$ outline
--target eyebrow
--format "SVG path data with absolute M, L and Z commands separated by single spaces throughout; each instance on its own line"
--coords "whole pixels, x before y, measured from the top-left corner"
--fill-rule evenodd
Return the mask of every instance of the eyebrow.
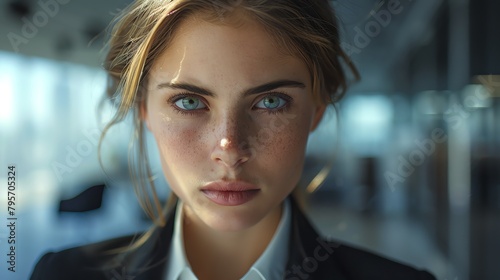
M 252 95 L 274 90 L 276 89 L 285 87 L 290 88 L 306 88 L 305 84 L 301 82 L 289 80 L 277 80 L 254 87 L 248 89 L 243 92 L 244 96 Z M 188 91 L 202 95 L 211 96 L 213 97 L 217 95 L 206 89 L 192 84 L 184 83 L 162 83 L 157 85 L 157 89 L 167 88 L 174 89 L 180 89 Z

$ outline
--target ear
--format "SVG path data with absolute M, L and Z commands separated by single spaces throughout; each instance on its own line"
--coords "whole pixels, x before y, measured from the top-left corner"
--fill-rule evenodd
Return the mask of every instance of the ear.
M 326 105 L 318 105 L 315 109 L 315 111 L 311 125 L 310 132 L 313 132 L 317 127 L 322 119 L 323 116 L 326 109 Z

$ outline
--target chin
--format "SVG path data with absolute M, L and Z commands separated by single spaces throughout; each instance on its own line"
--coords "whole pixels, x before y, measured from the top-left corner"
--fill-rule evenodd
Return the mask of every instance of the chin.
M 211 209 L 205 209 L 203 213 L 199 216 L 206 225 L 215 230 L 219 231 L 232 232 L 245 230 L 255 225 L 262 219 L 255 210 L 249 208 L 243 209 L 238 209 L 238 210 L 233 207 L 221 206 L 217 206 Z

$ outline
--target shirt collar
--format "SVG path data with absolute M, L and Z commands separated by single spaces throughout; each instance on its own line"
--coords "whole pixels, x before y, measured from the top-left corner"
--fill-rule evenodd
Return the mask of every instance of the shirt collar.
M 182 224 L 183 210 L 183 203 L 179 198 L 176 207 L 176 212 L 174 220 L 174 230 L 171 242 L 169 253 L 169 259 L 167 269 L 167 276 L 166 280 L 182 280 L 186 279 L 193 280 L 197 279 L 193 273 L 188 262 L 186 258 L 183 237 L 183 228 Z M 182 279 L 180 277 L 182 273 Z
M 283 209 L 281 219 L 273 237 L 263 253 L 244 276 L 241 280 L 251 280 L 258 279 L 260 280 L 279 279 L 283 278 L 287 261 L 288 253 L 289 234 L 291 230 L 291 213 L 289 200 L 287 197 L 283 204 Z
M 249 271 L 240 280 L 258 280 L 281 279 L 284 274 L 287 261 L 288 251 L 289 234 L 291 230 L 291 211 L 288 197 L 283 204 L 283 209 L 280 222 L 270 242 L 263 253 L 252 266 Z M 166 280 L 197 280 L 196 276 L 194 275 L 186 258 L 183 238 L 182 213 L 183 203 L 179 200 L 176 207 L 176 212 L 174 226 L 174 231 L 169 252 L 169 258 L 167 268 L 167 276 Z

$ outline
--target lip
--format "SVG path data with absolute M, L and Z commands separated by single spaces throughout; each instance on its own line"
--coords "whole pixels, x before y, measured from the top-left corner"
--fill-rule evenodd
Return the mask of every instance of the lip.
M 252 200 L 260 191 L 258 187 L 252 184 L 242 181 L 217 181 L 206 184 L 199 190 L 209 199 L 215 203 L 220 205 L 227 206 L 235 206 L 243 204 L 248 202 Z

